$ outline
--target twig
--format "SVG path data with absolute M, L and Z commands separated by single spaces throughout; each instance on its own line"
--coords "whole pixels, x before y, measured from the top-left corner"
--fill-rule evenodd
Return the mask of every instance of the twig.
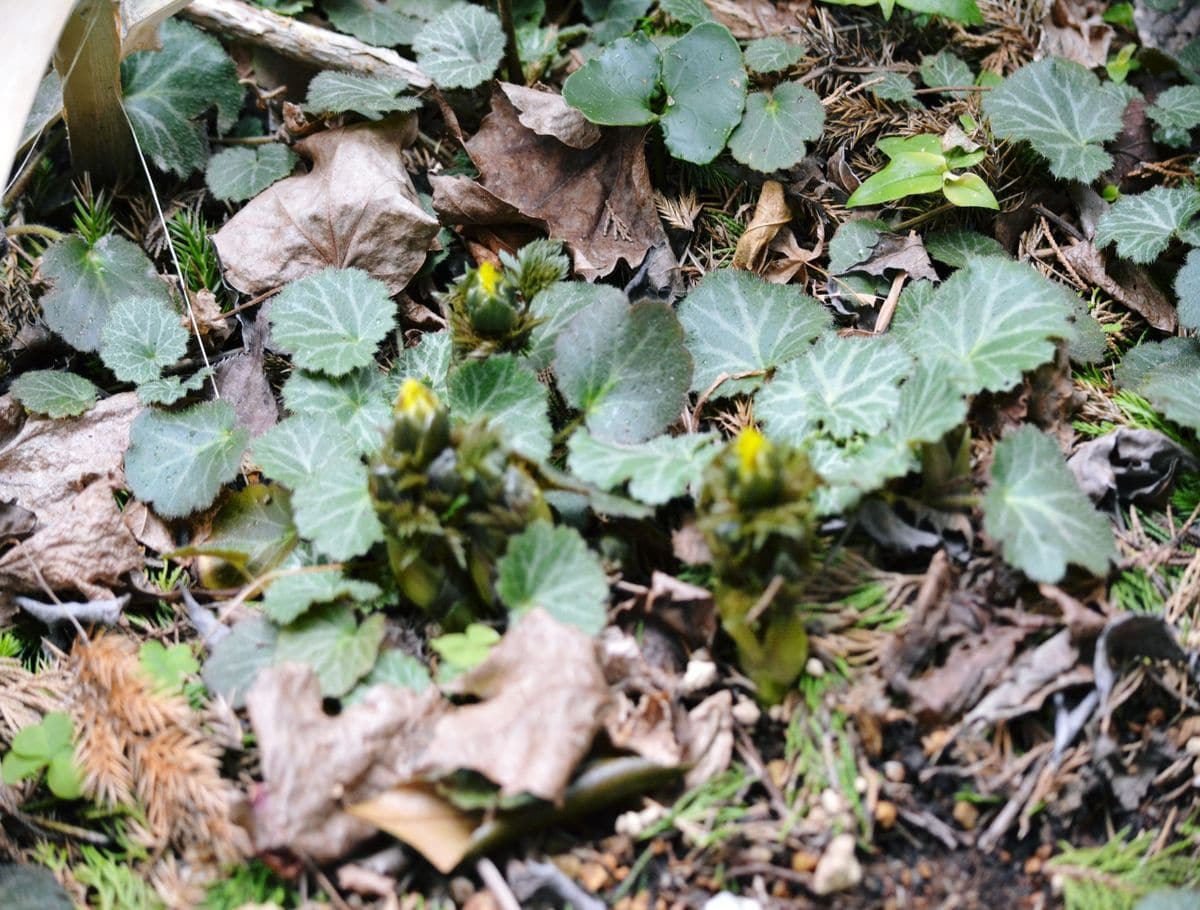
M 736 373 L 721 373 L 700 396 L 689 418 L 685 421 L 689 432 L 694 432 L 698 426 L 700 412 L 709 399 L 724 382 L 765 375 L 766 370 L 753 370 Z
M 907 273 L 900 271 L 894 279 L 888 294 L 882 306 L 874 328 L 874 334 L 881 334 L 887 330 L 893 317 L 901 291 L 907 278 Z
M 748 612 L 744 620 L 747 625 L 754 623 L 770 606 L 781 588 L 784 580 L 780 574 L 773 577 L 756 602 Z
M 414 62 L 401 57 L 392 50 L 368 45 L 354 38 L 288 18 L 237 0 L 194 0 L 180 15 L 205 29 L 275 51 L 285 57 L 314 65 L 367 75 L 387 76 L 402 79 L 417 90 L 431 87 L 431 81 Z
M 129 602 L 131 596 L 127 594 L 116 598 L 86 602 L 67 602 L 48 604 L 23 596 L 14 597 L 15 603 L 35 618 L 48 626 L 52 626 L 66 623 L 95 622 L 107 625 L 115 625 L 119 620 L 123 609 Z
M 525 85 L 525 79 L 517 47 L 517 41 L 511 4 L 511 0 L 496 0 L 496 11 L 501 21 L 505 37 L 505 59 L 509 82 L 519 85 Z
M 521 906 L 513 894 L 503 876 L 493 862 L 486 857 L 482 857 L 476 862 L 476 867 L 481 879 L 496 900 L 502 910 L 521 910 Z

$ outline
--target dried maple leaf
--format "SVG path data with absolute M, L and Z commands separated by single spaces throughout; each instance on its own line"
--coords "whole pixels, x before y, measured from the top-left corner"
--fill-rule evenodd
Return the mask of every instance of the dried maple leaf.
M 764 183 L 751 221 L 737 243 L 732 263 L 733 268 L 761 272 L 765 264 L 768 248 L 779 232 L 791 219 L 792 215 L 786 200 L 782 184 L 768 179 Z
M 515 209 L 523 219 L 542 226 L 554 238 L 564 240 L 573 254 L 575 270 L 589 280 L 609 274 L 622 259 L 636 268 L 651 247 L 667 241 L 657 214 L 645 160 L 642 129 L 608 129 L 603 140 L 583 149 L 571 147 L 552 135 L 542 135 L 522 123 L 521 114 L 502 89 L 494 90 L 491 111 L 465 148 L 481 174 L 479 189 L 468 189 L 461 179 L 448 184 L 446 178 L 434 179 L 434 207 L 449 221 L 467 224 L 512 223 Z
M 438 231 L 438 221 L 423 209 L 402 161 L 402 148 L 415 132 L 415 121 L 364 124 L 321 132 L 296 144 L 295 149 L 313 162 L 310 173 L 281 180 L 256 197 L 224 225 L 214 238 L 228 282 L 246 294 L 260 294 L 328 267 L 358 267 L 385 283 L 393 294 L 400 292 L 421 267 Z

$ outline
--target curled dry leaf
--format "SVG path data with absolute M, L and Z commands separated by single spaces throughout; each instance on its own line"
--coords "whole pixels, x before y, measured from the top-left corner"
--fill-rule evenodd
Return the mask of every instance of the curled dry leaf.
M 245 699 L 261 751 L 264 789 L 254 802 L 254 841 L 259 850 L 288 849 L 323 862 L 338 858 L 376 831 L 372 825 L 341 811 L 340 805 L 357 803 L 412 777 L 413 766 L 429 738 L 434 721 L 447 708 L 435 689 L 418 694 L 409 690 L 380 686 L 372 688 L 360 702 L 346 707 L 336 718 L 324 713 L 319 681 L 310 667 L 285 663 L 261 673 Z
M 1080 662 L 1079 650 L 1073 642 L 1070 630 L 1064 629 L 1037 647 L 1023 653 L 1007 670 L 1002 680 L 966 715 L 965 724 L 970 725 L 991 726 L 1001 721 L 1040 710 L 1047 699 L 1055 693 L 1073 686 L 1092 682 L 1093 676 L 1091 668 Z
M 754 39 L 774 35 L 785 34 L 808 18 L 809 0 L 717 0 L 705 0 L 716 21 L 727 27 L 737 39 Z
M 1102 17 L 1108 5 L 1094 0 L 1054 0 L 1042 24 L 1042 35 L 1039 51 L 1042 56 L 1054 56 L 1074 61 L 1089 69 L 1105 65 L 1114 36 L 1114 30 Z
M 558 621 L 539 607 L 527 613 L 490 653 L 483 664 L 455 680 L 450 689 L 456 694 L 476 695 L 480 702 L 462 706 L 440 718 L 418 769 L 427 774 L 446 773 L 461 769 L 473 769 L 499 785 L 503 795 L 529 794 L 551 802 L 559 801 L 580 760 L 588 753 L 609 702 L 608 689 L 591 636 Z
M 981 632 L 965 638 L 952 648 L 944 664 L 929 671 L 912 682 L 908 688 L 911 712 L 923 723 L 931 724 L 958 717 L 996 684 L 1011 664 L 1017 648 L 1030 630 L 1012 626 L 990 625 Z
M 1167 332 L 1174 332 L 1177 324 L 1176 309 L 1140 266 L 1114 257 L 1107 267 L 1102 256 L 1091 241 L 1081 241 L 1062 249 L 1063 258 L 1085 282 L 1094 285 L 1144 318 L 1154 328 Z
M 852 266 L 848 271 L 861 271 L 871 275 L 881 276 L 890 271 L 903 271 L 913 279 L 926 279 L 936 282 L 940 280 L 931 262 L 920 235 L 911 230 L 906 236 L 882 232 L 867 257 Z
M 564 240 L 573 254 L 575 270 L 589 280 L 609 274 L 622 259 L 636 268 L 650 248 L 667 240 L 657 214 L 644 154 L 642 129 L 610 129 L 603 140 L 582 149 L 569 146 L 553 135 L 542 135 L 522 122 L 522 114 L 499 88 L 492 95 L 492 110 L 465 148 L 481 174 L 480 182 L 487 194 L 467 189 L 460 178 L 434 178 L 434 206 L 447 222 L 471 225 L 511 223 L 511 210 L 517 210 L 524 221 L 542 226 L 553 238 Z
M 792 215 L 787 203 L 782 184 L 773 180 L 767 180 L 763 184 L 751 222 L 738 240 L 732 262 L 732 268 L 761 272 L 765 264 L 768 248 L 779 232 L 791 219 Z
M 1101 508 L 1113 510 L 1134 502 L 1150 505 L 1160 505 L 1179 474 L 1200 468 L 1195 458 L 1181 446 L 1160 432 L 1148 429 L 1121 428 L 1083 444 L 1072 455 L 1067 463 L 1082 490 Z
M 257 196 L 223 226 L 214 237 L 228 281 L 245 294 L 259 294 L 329 267 L 359 267 L 386 284 L 392 294 L 399 293 L 420 268 L 438 233 L 437 220 L 424 211 L 402 161 L 401 150 L 415 135 L 415 119 L 366 124 L 326 131 L 299 142 L 294 148 L 313 163 L 310 173 L 284 179 Z
M 520 123 L 537 134 L 554 137 L 564 144 L 577 149 L 587 149 L 600 140 L 601 134 L 599 127 L 587 120 L 580 111 L 567 105 L 561 95 L 541 85 L 530 88 L 509 83 L 500 83 L 500 88 L 517 111 Z
M 20 411 L 9 406 L 11 399 L 0 399 L 4 425 L 0 427 L 0 438 L 8 438 L 0 449 L 0 501 L 9 501 L 37 515 L 37 526 L 33 534 L 0 555 L 0 591 L 9 592 L 77 591 L 89 599 L 113 598 L 113 587 L 127 572 L 142 567 L 142 554 L 111 494 L 123 485 L 122 460 L 132 421 L 141 410 L 135 394 L 127 393 L 107 398 L 79 417 L 56 420 L 34 417 L 21 421 Z

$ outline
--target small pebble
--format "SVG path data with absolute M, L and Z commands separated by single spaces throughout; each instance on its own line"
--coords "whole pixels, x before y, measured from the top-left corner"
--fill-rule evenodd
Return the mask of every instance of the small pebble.
M 820 798 L 822 806 L 828 815 L 835 815 L 843 810 L 845 805 L 844 801 L 840 794 L 831 788 L 826 788 L 821 794 Z
M 747 727 L 751 727 L 757 724 L 762 714 L 761 709 L 751 700 L 743 697 L 739 699 L 732 709 L 732 717 L 742 726 Z
M 855 887 L 862 881 L 863 870 L 855 855 L 855 840 L 852 834 L 840 834 L 832 840 L 821 857 L 813 874 L 812 891 L 819 896 L 823 896 Z
M 1200 755 L 1200 736 L 1193 736 L 1188 739 L 1185 746 L 1186 752 L 1190 755 Z
M 898 810 L 895 804 L 886 800 L 881 800 L 876 805 L 874 813 L 874 817 L 877 824 L 884 830 L 889 830 L 894 826 L 897 819 Z
M 820 855 L 815 852 L 804 850 L 794 852 L 791 859 L 791 867 L 793 871 L 800 873 L 807 873 L 813 871 L 816 867 L 820 859 Z
M 733 895 L 728 892 L 721 892 L 708 900 L 703 906 L 703 910 L 763 910 L 762 905 L 755 899 Z
M 901 762 L 892 760 L 884 763 L 883 768 L 883 772 L 886 779 L 893 783 L 901 783 L 905 780 L 906 774 L 905 767 Z
M 963 829 L 969 831 L 974 829 L 978 821 L 979 811 L 974 804 L 966 800 L 957 800 L 954 806 L 953 816 Z
M 712 687 L 717 681 L 719 676 L 716 664 L 710 660 L 692 659 L 688 663 L 683 677 L 680 684 L 680 688 L 683 694 L 692 694 Z
M 806 663 L 805 668 L 807 675 L 816 678 L 822 677 L 826 671 L 824 665 L 821 660 L 815 657 L 809 657 Z

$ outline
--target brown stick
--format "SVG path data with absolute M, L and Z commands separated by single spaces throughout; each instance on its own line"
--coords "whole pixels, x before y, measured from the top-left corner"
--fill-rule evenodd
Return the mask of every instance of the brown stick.
M 285 57 L 321 67 L 332 68 L 365 75 L 377 75 L 403 79 L 412 87 L 422 89 L 430 87 L 431 81 L 414 62 L 401 57 L 394 50 L 368 45 L 354 38 L 288 18 L 237 0 L 195 0 L 180 13 L 185 18 L 210 31 L 274 51 Z

